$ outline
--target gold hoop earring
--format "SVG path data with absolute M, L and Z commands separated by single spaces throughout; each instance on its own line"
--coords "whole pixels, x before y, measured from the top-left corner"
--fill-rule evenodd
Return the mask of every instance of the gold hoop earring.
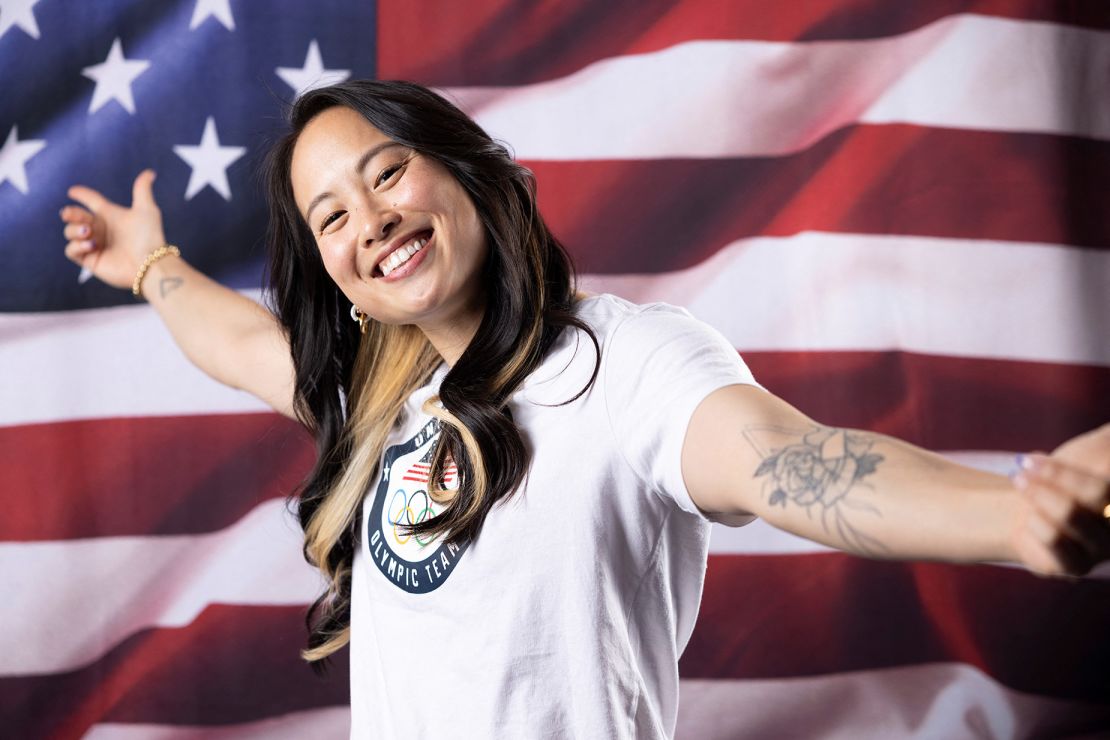
M 352 304 L 350 312 L 351 318 L 359 324 L 360 329 L 360 333 L 365 334 L 367 331 L 368 316 L 364 313 L 356 306 Z

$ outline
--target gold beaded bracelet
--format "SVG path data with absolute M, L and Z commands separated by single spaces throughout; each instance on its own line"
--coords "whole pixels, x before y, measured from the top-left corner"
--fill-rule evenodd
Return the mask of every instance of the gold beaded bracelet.
M 153 251 L 148 255 L 139 269 L 134 279 L 132 287 L 132 292 L 135 297 L 141 297 L 141 288 L 142 282 L 149 268 L 158 260 L 169 255 L 180 256 L 180 249 L 176 246 L 167 244 Z

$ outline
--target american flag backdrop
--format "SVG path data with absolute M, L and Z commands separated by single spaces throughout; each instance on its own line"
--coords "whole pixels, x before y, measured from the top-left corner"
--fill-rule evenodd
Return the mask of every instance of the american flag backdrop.
M 64 259 L 59 213 L 69 184 L 83 183 L 127 204 L 134 175 L 153 166 L 167 234 L 192 264 L 229 285 L 258 294 L 263 257 L 264 205 L 255 170 L 291 99 L 308 86 L 354 77 L 407 78 L 443 89 L 537 173 L 541 211 L 573 255 L 587 290 L 683 305 L 730 337 L 763 385 L 821 422 L 892 434 L 970 464 L 1006 473 L 1016 451 L 1044 450 L 1110 419 L 1110 7 L 1104 0 L 973 0 L 621 1 L 244 0 L 0 0 L 0 736 L 15 738 L 340 738 L 348 729 L 346 651 L 321 680 L 297 656 L 306 636 L 302 616 L 321 584 L 302 558 L 300 532 L 284 501 L 312 462 L 308 435 L 250 397 L 211 382 L 185 360 L 150 308 L 94 280 L 78 285 L 76 267 Z M 681 662 L 680 738 L 981 738 L 1110 736 L 1110 583 L 1104 573 L 1072 581 L 1039 578 L 1011 566 L 880 563 L 836 553 L 757 523 L 739 530 L 715 529 L 699 625 Z M 446 692 L 431 670 L 424 692 Z

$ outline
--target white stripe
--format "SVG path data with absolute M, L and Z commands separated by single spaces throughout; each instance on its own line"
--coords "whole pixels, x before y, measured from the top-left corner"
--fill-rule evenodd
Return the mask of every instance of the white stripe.
M 715 523 L 711 530 L 710 553 L 717 555 L 782 555 L 837 552 L 832 548 L 797 536 L 771 526 L 760 518 L 740 527 L 731 527 Z M 1015 468 L 1015 453 L 1005 452 L 953 451 L 942 453 L 944 457 L 954 462 L 1001 475 L 1007 475 Z
M 520 159 L 567 160 L 780 155 L 805 149 L 837 129 L 856 123 L 894 123 L 1006 132 L 1032 132 L 1110 138 L 1110 33 L 1060 25 L 959 14 L 899 36 L 863 41 L 776 42 L 760 41 L 690 41 L 656 52 L 603 59 L 561 79 L 519 87 L 462 87 L 443 90 L 495 137 L 507 141 Z
M 179 627 L 191 623 L 208 604 L 307 605 L 323 591 L 322 577 L 301 556 L 301 530 L 280 499 L 263 503 L 230 528 L 206 535 L 117 537 L 68 541 L 0 543 L 0 593 L 15 595 L 4 608 L 5 622 L 19 628 L 0 631 L 0 676 L 67 672 L 94 661 L 131 634 L 148 627 Z
M 758 237 L 734 242 L 691 269 L 662 274 L 582 276 L 581 287 L 594 292 L 612 292 L 636 302 L 664 301 L 685 307 L 720 330 L 740 351 L 903 350 L 937 355 L 1110 366 L 1110 346 L 1089 317 L 1110 315 L 1110 253 L 1055 245 L 917 237 L 807 232 L 789 237 Z M 0 425 L 114 417 L 262 411 L 268 407 L 247 394 L 220 386 L 189 364 L 149 306 L 132 306 L 62 313 L 0 315 L 0 365 L 5 371 L 0 389 Z
M 306 738 L 347 738 L 350 732 L 350 707 L 345 705 L 290 713 L 253 722 L 223 725 L 172 725 L 105 723 L 94 725 L 82 740 L 192 740 L 200 738 L 204 740 L 302 740 Z
M 1110 315 L 1110 253 L 1055 245 L 920 237 L 807 232 L 788 237 L 759 237 L 737 241 L 690 269 L 666 274 L 585 276 L 581 284 L 586 291 L 615 293 L 635 302 L 664 301 L 685 307 L 721 331 L 741 352 L 756 350 L 816 351 L 823 350 L 881 351 L 895 349 L 938 355 L 1110 366 L 1110 343 L 1089 317 Z
M 94 418 L 211 413 L 257 412 L 269 410 L 266 405 L 248 394 L 218 384 L 191 364 L 177 347 L 155 311 L 147 305 L 52 313 L 0 315 L 0 367 L 5 375 L 0 387 L 0 425 L 21 424 Z M 258 300 L 258 291 L 246 294 Z
M 974 667 L 953 662 L 809 677 L 755 680 L 685 680 L 681 681 L 676 740 L 735 740 L 794 737 L 810 740 L 903 740 L 911 738 L 986 738 L 1005 739 L 1039 737 L 1101 737 L 1110 723 L 1110 707 L 1063 700 L 1018 692 L 1000 684 Z

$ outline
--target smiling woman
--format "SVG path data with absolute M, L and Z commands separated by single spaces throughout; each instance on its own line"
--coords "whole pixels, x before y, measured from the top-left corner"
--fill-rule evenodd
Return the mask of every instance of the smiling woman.
M 331 589 L 317 602 L 307 659 L 322 659 L 349 640 L 351 564 L 357 532 L 351 527 L 403 404 L 442 361 L 452 367 L 423 411 L 443 424 L 441 438 L 428 462 L 429 497 L 444 509 L 411 524 L 412 535 L 441 536 L 454 546 L 475 538 L 492 506 L 519 486 L 527 466 L 525 448 L 506 401 L 535 369 L 564 326 L 575 326 L 592 336 L 590 328 L 573 314 L 574 286 L 568 257 L 535 211 L 532 175 L 454 106 L 422 87 L 408 84 L 359 81 L 308 92 L 293 108 L 290 132 L 273 148 L 267 168 L 271 208 L 272 279 L 278 318 L 286 328 L 297 374 L 295 404 L 299 418 L 317 434 L 319 460 L 301 494 L 299 512 L 306 534 L 306 554 L 330 579 Z M 457 486 L 449 492 L 442 483 L 445 468 L 457 465 Z M 344 320 L 348 306 L 370 318 L 358 326 Z
M 85 187 L 69 191 L 87 207 L 63 209 L 68 256 L 111 284 L 134 289 L 150 301 L 191 360 L 219 381 L 254 393 L 313 431 L 319 456 L 296 497 L 307 559 L 326 576 L 326 589 L 309 611 L 306 659 L 318 668 L 350 643 L 352 737 L 543 737 L 670 738 L 677 718 L 678 660 L 691 635 L 705 576 L 710 522 L 744 525 L 758 516 L 786 531 L 860 556 L 972 562 L 1011 559 L 1043 574 L 1083 574 L 1110 555 L 1110 425 L 1064 444 L 1051 456 L 1029 455 L 1015 480 L 970 469 L 885 435 L 823 426 L 761 388 L 725 337 L 679 308 L 665 304 L 636 305 L 613 295 L 580 295 L 569 258 L 537 212 L 533 176 L 455 106 L 426 88 L 403 82 L 355 81 L 307 92 L 292 108 L 289 128 L 267 159 L 272 313 L 193 270 L 165 241 L 148 171 L 138 175 L 132 208 L 124 209 Z

